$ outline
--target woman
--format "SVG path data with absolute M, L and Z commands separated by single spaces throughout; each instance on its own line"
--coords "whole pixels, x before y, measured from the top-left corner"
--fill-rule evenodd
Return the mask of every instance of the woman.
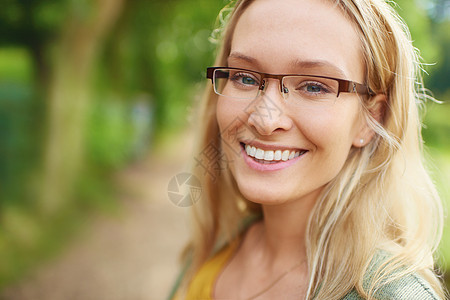
M 194 169 L 202 182 L 203 198 L 193 207 L 195 231 L 185 254 L 185 267 L 175 299 L 442 299 L 444 291 L 433 270 L 433 253 L 439 241 L 443 217 L 439 197 L 423 165 L 418 110 L 420 95 L 415 93 L 419 63 L 404 26 L 391 8 L 382 0 L 342 0 L 338 1 L 288 0 L 238 0 L 222 25 L 222 41 L 215 68 L 208 68 L 208 76 L 212 81 L 202 105 L 199 150 L 202 155 L 216 149 L 216 155 L 209 155 L 209 164 L 197 156 Z

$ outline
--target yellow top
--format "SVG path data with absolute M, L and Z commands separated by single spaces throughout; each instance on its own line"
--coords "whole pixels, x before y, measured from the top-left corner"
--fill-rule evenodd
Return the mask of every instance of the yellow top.
M 209 300 L 214 298 L 213 296 L 215 283 L 220 273 L 225 267 L 228 262 L 231 258 L 240 242 L 236 241 L 225 247 L 221 250 L 204 264 L 195 275 L 193 279 L 190 283 L 188 287 L 186 297 L 185 299 L 190 300 Z M 177 292 L 173 300 L 180 300 L 178 293 Z

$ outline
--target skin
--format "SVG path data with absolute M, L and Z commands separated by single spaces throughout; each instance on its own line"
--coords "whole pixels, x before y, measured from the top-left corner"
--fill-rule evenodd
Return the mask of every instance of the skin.
M 305 232 L 308 217 L 318 197 L 324 188 L 341 170 L 352 147 L 362 147 L 370 141 L 373 135 L 362 117 L 360 100 L 355 93 L 342 93 L 334 104 L 326 106 L 292 103 L 292 99 L 284 99 L 280 92 L 278 80 L 270 79 L 267 88 L 257 100 L 252 103 L 220 96 L 217 105 L 217 120 L 221 131 L 225 129 L 239 133 L 238 141 L 223 135 L 223 141 L 228 147 L 223 147 L 232 173 L 242 194 L 249 200 L 263 205 L 264 221 L 255 224 L 248 230 L 239 249 L 217 280 L 215 288 L 215 298 L 240 299 L 254 295 L 270 284 L 281 274 L 299 263 L 304 261 L 273 287 L 257 299 L 275 299 L 283 294 L 283 299 L 296 299 L 305 295 L 308 277 L 305 248 Z M 231 52 L 227 62 L 230 67 L 239 67 L 274 74 L 306 74 L 326 75 L 363 83 L 365 71 L 358 35 L 353 25 L 338 8 L 324 1 L 300 0 L 257 0 L 241 16 L 233 34 Z M 241 141 L 250 141 L 268 149 L 279 147 L 287 149 L 303 149 L 309 151 L 292 165 L 281 170 L 265 172 L 254 170 L 245 163 L 240 145 Z M 262 120 L 257 107 L 263 103 L 279 112 Z M 384 96 L 378 95 L 374 97 L 377 103 L 385 102 Z

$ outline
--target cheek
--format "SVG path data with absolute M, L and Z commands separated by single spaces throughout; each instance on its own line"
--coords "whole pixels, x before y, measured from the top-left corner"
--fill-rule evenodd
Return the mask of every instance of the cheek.
M 236 100 L 219 97 L 217 101 L 216 112 L 217 120 L 221 133 L 236 127 L 245 123 L 248 118 L 248 114 L 246 112 L 247 104 L 245 102 Z
M 217 121 L 219 126 L 222 149 L 230 161 L 234 158 L 233 155 L 238 155 L 240 151 L 239 146 L 239 139 L 249 134 L 246 126 L 243 126 L 246 119 L 245 108 L 239 101 L 235 101 L 219 97 L 216 110 Z
M 221 132 L 223 130 L 227 127 L 225 124 L 229 123 L 229 119 L 230 119 L 233 113 L 230 106 L 228 105 L 219 97 L 216 108 L 216 111 L 217 121 Z
M 305 111 L 297 119 L 297 127 L 301 130 L 303 134 L 314 146 L 318 150 L 324 150 L 336 152 L 341 149 L 349 151 L 348 150 L 351 146 L 354 139 L 361 127 L 360 122 L 358 106 L 356 105 L 347 105 L 338 110 L 323 111 L 319 112 Z

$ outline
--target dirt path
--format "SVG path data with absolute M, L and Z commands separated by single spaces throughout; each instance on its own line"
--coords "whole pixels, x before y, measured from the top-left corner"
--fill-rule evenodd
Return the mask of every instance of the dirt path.
M 190 144 L 188 137 L 179 142 L 185 155 L 181 155 L 175 146 L 171 147 L 161 155 L 156 155 L 125 170 L 118 175 L 120 184 L 125 192 L 121 197 L 124 209 L 116 216 L 105 216 L 94 219 L 88 231 L 72 242 L 64 253 L 32 273 L 31 275 L 14 286 L 6 289 L 0 294 L 0 299 L 23 300 L 69 300 L 74 299 L 93 300 L 150 299 L 161 300 L 166 298 L 171 285 L 178 271 L 177 255 L 187 240 L 187 219 L 188 209 L 177 207 L 169 201 L 167 194 L 167 186 L 170 179 L 179 172 L 187 170 L 183 167 L 190 152 L 186 150 Z

